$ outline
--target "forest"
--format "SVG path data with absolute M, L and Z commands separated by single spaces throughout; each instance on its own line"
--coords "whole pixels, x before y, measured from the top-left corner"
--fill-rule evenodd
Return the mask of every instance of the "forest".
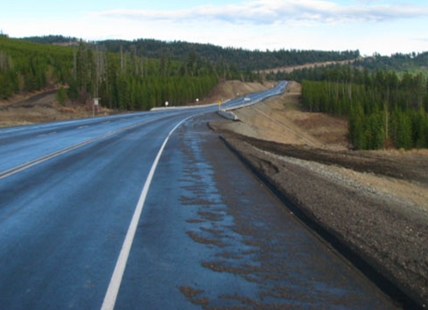
M 164 55 L 159 59 L 146 58 L 122 50 L 118 53 L 109 52 L 99 46 L 80 41 L 77 46 L 68 47 L 34 43 L 23 40 L 11 39 L 4 36 L 0 38 L 0 99 L 6 99 L 17 93 L 23 94 L 57 85 L 65 86 L 59 92 L 58 100 L 62 103 L 70 100 L 84 104 L 90 102 L 92 98 L 100 98 L 103 105 L 112 109 L 129 110 L 145 110 L 161 105 L 167 100 L 174 105 L 180 105 L 190 102 L 207 95 L 218 82 L 218 74 L 212 66 L 193 52 L 188 55 L 186 61 L 181 62 L 173 61 Z M 223 76 L 231 78 L 237 78 L 225 71 Z
M 158 58 L 164 53 L 170 54 L 173 59 L 180 60 L 192 50 L 215 66 L 235 66 L 240 70 L 256 71 L 284 66 L 300 65 L 308 63 L 354 59 L 359 58 L 359 51 L 345 51 L 341 52 L 333 51 L 295 50 L 262 51 L 258 50 L 252 51 L 243 49 L 231 48 L 224 48 L 209 44 L 202 44 L 182 42 L 181 41 L 167 42 L 145 39 L 131 41 L 104 41 L 99 43 L 105 46 L 108 50 L 117 51 L 120 46 L 128 50 L 136 49 L 142 51 L 151 57 Z
M 228 67 L 232 70 L 256 71 L 285 66 L 299 65 L 318 62 L 357 59 L 360 55 L 359 51 L 333 51 L 299 50 L 294 49 L 288 50 L 283 49 L 276 51 L 247 50 L 240 48 L 225 48 L 209 44 L 192 43 L 180 41 L 167 42 L 153 39 L 138 39 L 133 41 L 119 40 L 110 40 L 91 42 L 102 47 L 108 51 L 116 53 L 120 53 L 121 50 L 126 53 L 131 53 L 150 58 L 160 59 L 163 55 L 167 55 L 170 59 L 178 61 L 185 61 L 189 53 L 194 52 L 215 67 Z M 60 36 L 47 36 L 43 37 L 29 37 L 24 39 L 32 42 L 52 44 L 53 43 L 59 43 L 78 42 L 79 39 Z
M 101 98 L 101 104 L 112 109 L 129 110 L 145 110 L 161 105 L 166 101 L 173 105 L 182 105 L 207 95 L 218 82 L 224 80 L 261 81 L 261 75 L 252 69 L 331 60 L 353 59 L 359 55 L 358 51 L 335 52 L 286 50 L 262 52 L 220 47 L 208 44 L 197 44 L 177 41 L 173 42 L 165 42 L 149 39 L 129 41 L 114 40 L 94 42 L 84 42 L 75 38 L 59 36 L 34 37 L 21 39 L 13 39 L 3 35 L 0 39 L 0 99 L 6 99 L 15 94 L 23 94 L 57 85 L 63 86 L 59 92 L 58 100 L 63 104 L 68 100 L 85 104 L 93 98 Z
M 428 52 L 421 53 L 394 54 L 389 57 L 378 55 L 372 57 L 360 58 L 347 65 L 330 65 L 299 69 L 288 73 L 283 71 L 269 73 L 266 78 L 274 80 L 294 80 L 302 83 L 302 100 L 304 105 L 309 111 L 326 113 L 347 118 L 349 126 L 349 138 L 354 148 L 364 150 L 388 148 L 394 147 L 407 149 L 428 147 L 428 86 Z
M 356 67 L 346 66 L 339 67 L 337 66 L 332 69 L 324 68 L 324 80 L 310 80 L 306 79 L 302 81 L 302 102 L 306 109 L 315 112 L 323 112 L 348 118 L 349 137 L 355 149 L 365 150 L 389 148 L 407 149 L 416 148 L 428 148 L 428 94 L 428 83 L 427 76 L 421 73 L 415 74 L 406 73 L 399 75 L 394 71 L 377 69 L 371 72 L 366 68 L 362 70 Z
M 72 50 L 48 45 L 39 45 L 27 42 L 10 39 L 5 36 L 0 36 L 0 99 L 6 99 L 16 93 L 25 93 L 35 91 L 47 86 L 52 80 L 56 83 L 62 83 L 66 81 L 69 75 L 69 69 L 73 64 Z
M 366 69 L 370 71 L 374 71 L 378 69 L 392 71 L 396 72 L 400 77 L 405 73 L 416 74 L 421 73 L 428 76 L 428 52 L 424 52 L 422 53 L 401 54 L 399 53 L 388 56 L 384 56 L 376 55 L 372 57 L 362 58 L 361 57 L 349 63 L 350 68 L 357 68 L 361 70 Z M 266 78 L 270 80 L 292 80 L 300 82 L 305 79 L 307 80 L 322 81 L 332 78 L 328 75 L 337 74 L 333 72 L 341 67 L 333 64 L 326 66 L 320 66 L 295 70 L 291 72 L 279 71 L 275 73 L 271 72 L 267 74 Z

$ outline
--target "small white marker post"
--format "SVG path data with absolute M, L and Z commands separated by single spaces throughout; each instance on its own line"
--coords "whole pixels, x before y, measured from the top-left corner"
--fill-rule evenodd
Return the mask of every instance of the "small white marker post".
M 98 110 L 98 107 L 100 98 L 93 98 L 93 118 L 95 115 L 95 107 L 96 105 Z

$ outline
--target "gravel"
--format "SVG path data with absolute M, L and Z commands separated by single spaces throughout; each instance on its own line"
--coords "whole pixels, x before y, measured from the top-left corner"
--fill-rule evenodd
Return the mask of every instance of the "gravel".
M 388 169 L 379 169 L 386 161 L 377 153 L 367 160 L 368 154 L 364 153 L 360 156 L 356 153 L 347 159 L 345 164 L 340 164 L 345 154 L 335 153 L 329 154 L 331 162 L 325 161 L 325 151 L 288 145 L 281 150 L 281 145 L 229 133 L 223 136 L 226 144 L 241 157 L 248 166 L 277 192 L 289 205 L 291 209 L 301 214 L 304 221 L 332 243 L 376 283 L 389 294 L 394 296 L 405 308 L 421 307 L 426 309 L 428 302 L 428 213 L 426 208 L 417 205 L 411 200 L 389 193 L 351 177 L 354 174 L 362 174 L 360 167 L 361 162 L 372 167 L 378 174 L 368 173 L 376 178 L 382 170 L 388 175 L 404 176 L 409 174 L 413 178 L 412 170 L 422 169 L 421 177 L 416 181 L 424 183 L 425 172 L 419 158 L 413 162 L 407 161 L 401 165 L 388 163 Z M 357 169 L 353 169 L 352 161 Z

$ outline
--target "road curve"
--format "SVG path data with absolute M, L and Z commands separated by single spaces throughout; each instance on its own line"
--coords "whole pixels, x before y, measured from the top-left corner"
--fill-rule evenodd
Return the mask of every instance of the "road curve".
M 2 309 L 110 309 L 188 309 L 240 307 L 277 308 L 289 307 L 314 308 L 361 308 L 394 309 L 393 304 L 351 266 L 304 227 L 267 191 L 260 184 L 207 128 L 206 121 L 218 119 L 215 106 L 195 109 L 170 110 L 12 128 L 0 130 L 0 304 Z M 250 100 L 256 101 L 281 91 L 285 84 L 281 84 L 278 88 L 249 96 Z M 243 97 L 227 104 L 231 106 L 247 102 Z M 129 251 L 122 263 L 120 258 L 127 246 Z M 130 241 L 125 241 L 131 226 L 133 231 Z M 119 275 L 114 276 L 119 265 Z

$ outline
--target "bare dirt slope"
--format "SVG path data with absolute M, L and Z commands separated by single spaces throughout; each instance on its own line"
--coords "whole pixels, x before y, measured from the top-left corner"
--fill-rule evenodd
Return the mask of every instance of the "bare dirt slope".
M 271 72 L 276 73 L 280 71 L 288 73 L 293 72 L 291 71 L 307 68 L 322 67 L 334 64 L 338 64 L 342 65 L 354 62 L 354 60 L 346 60 L 342 61 L 335 61 L 321 62 L 306 64 L 305 65 L 291 66 L 282 67 L 258 71 L 264 73 L 269 73 Z
M 236 80 L 230 81 L 223 81 L 217 84 L 208 96 L 199 102 L 201 104 L 206 104 L 215 103 L 220 100 L 223 102 L 227 100 L 242 96 L 251 93 L 259 92 L 267 89 L 273 86 L 275 84 L 271 82 L 265 82 L 262 84 L 255 82 L 252 83 L 248 82 L 244 82 Z
M 308 145 L 319 147 L 325 147 L 339 149 L 346 149 L 347 143 L 346 137 L 347 131 L 347 122 L 321 113 L 309 113 L 301 111 L 301 106 L 298 104 L 301 88 L 299 83 L 291 82 L 287 88 L 286 93 L 282 96 L 270 98 L 262 104 L 253 105 L 245 108 L 232 111 L 239 117 L 239 122 L 226 122 L 219 125 L 223 129 L 235 132 L 265 140 L 289 144 Z
M 424 151 L 401 152 L 397 151 L 350 151 L 346 140 L 347 124 L 346 120 L 333 118 L 319 113 L 309 113 L 302 111 L 299 105 L 299 85 L 291 82 L 285 94 L 253 106 L 234 111 L 240 118 L 239 122 L 226 121 L 209 125 L 214 129 L 221 132 L 228 146 L 233 150 L 262 178 L 297 208 L 307 222 L 313 224 L 360 258 L 378 273 L 373 280 L 389 284 L 405 293 L 399 298 L 405 304 L 408 297 L 420 306 L 428 303 L 428 153 Z M 395 291 L 390 294 L 400 295 Z M 410 307 L 416 306 L 410 302 Z
M 56 99 L 56 89 L 47 89 L 27 95 L 27 96 L 16 95 L 7 101 L 6 100 L 0 101 L 0 127 L 6 127 L 48 122 L 81 118 L 92 117 L 93 113 L 91 106 L 85 106 L 68 102 L 65 106 L 59 105 Z M 114 112 L 104 108 L 99 108 L 96 115 L 107 115 Z

